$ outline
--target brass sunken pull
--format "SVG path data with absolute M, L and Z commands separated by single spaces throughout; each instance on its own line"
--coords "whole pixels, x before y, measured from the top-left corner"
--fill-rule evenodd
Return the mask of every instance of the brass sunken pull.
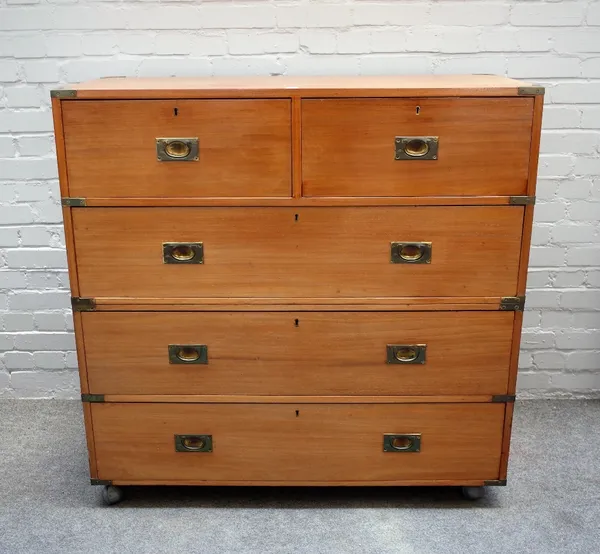
M 438 155 L 439 137 L 435 136 L 413 136 L 405 137 L 397 136 L 395 139 L 395 160 L 438 160 Z
M 199 148 L 198 137 L 193 138 L 156 138 L 157 161 L 198 161 L 199 157 Z
M 172 344 L 168 346 L 168 355 L 170 364 L 208 364 L 208 356 L 207 345 L 178 345 Z
M 212 443 L 212 435 L 175 435 L 175 450 L 178 452 L 213 452 Z
M 432 251 L 432 242 L 390 242 L 391 252 L 391 263 L 401 264 L 403 263 L 407 264 L 414 263 L 418 264 L 431 263 Z
M 202 241 L 197 243 L 163 243 L 163 263 L 168 264 L 203 264 L 203 245 Z
M 397 453 L 408 452 L 420 452 L 421 442 L 421 433 L 415 434 L 384 434 L 383 447 L 383 452 L 393 452 Z
M 395 344 L 393 345 L 387 345 L 387 364 L 394 364 L 403 365 L 410 364 L 425 364 L 426 358 L 426 344 L 419 344 L 405 345 Z

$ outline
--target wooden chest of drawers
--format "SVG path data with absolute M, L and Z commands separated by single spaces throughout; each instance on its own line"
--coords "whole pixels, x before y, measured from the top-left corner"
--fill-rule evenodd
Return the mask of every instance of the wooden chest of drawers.
M 92 483 L 105 485 L 105 499 L 111 504 L 122 497 L 118 485 L 148 484 L 295 485 L 458 485 L 468 497 L 479 497 L 484 485 L 505 485 L 533 207 L 544 89 L 497 76 L 441 77 L 182 79 L 104 79 L 53 92 L 53 109 L 81 382 Z

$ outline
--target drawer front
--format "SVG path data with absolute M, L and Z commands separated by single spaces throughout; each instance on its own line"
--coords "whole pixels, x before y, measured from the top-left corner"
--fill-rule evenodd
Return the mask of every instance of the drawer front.
M 192 100 L 98 101 L 67 102 L 63 103 L 63 115 L 69 188 L 71 196 L 106 198 L 189 197 L 289 197 L 291 193 L 291 145 L 290 100 Z M 156 143 L 160 138 L 197 140 L 184 147 L 175 141 Z M 186 146 L 190 146 L 189 156 L 177 157 L 187 153 Z
M 189 298 L 194 297 L 238 298 L 243 297 L 283 298 L 298 297 L 308 298 L 359 297 L 511 296 L 515 294 L 523 215 L 523 207 L 494 207 L 260 208 L 93 208 L 72 210 L 78 273 L 81 296 Z M 399 256 L 413 257 L 415 243 L 424 243 L 421 263 L 397 263 Z M 173 263 L 174 244 L 185 245 L 177 251 L 180 262 Z
M 236 405 L 198 404 L 112 404 L 92 404 L 92 416 L 99 479 L 176 481 L 191 480 L 238 481 L 251 480 L 322 481 L 382 481 L 391 480 L 498 479 L 503 426 L 504 404 L 333 405 L 329 404 L 297 405 L 290 404 Z M 419 451 L 384 451 L 384 434 L 411 435 L 392 442 L 398 446 L 417 447 Z M 186 451 L 185 448 L 200 448 L 200 451 Z M 183 435 L 176 443 L 175 435 Z
M 285 395 L 437 395 L 506 394 L 514 313 L 506 312 L 297 312 L 175 312 L 100 312 L 82 314 L 89 391 L 106 394 L 226 394 Z
M 440 99 L 311 99 L 302 101 L 302 144 L 303 196 L 451 196 L 474 195 L 522 195 L 526 193 L 533 111 L 533 98 L 446 98 Z M 438 141 L 420 141 L 418 137 L 429 137 Z

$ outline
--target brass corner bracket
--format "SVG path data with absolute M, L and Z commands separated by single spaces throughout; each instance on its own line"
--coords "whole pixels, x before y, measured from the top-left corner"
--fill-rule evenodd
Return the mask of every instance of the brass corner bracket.
M 530 205 L 534 205 L 536 201 L 536 196 L 510 196 L 509 200 L 509 204 L 512 205 L 525 206 Z
M 105 480 L 93 478 L 90 479 L 90 484 L 96 486 L 100 486 L 98 485 L 105 486 L 112 485 L 112 481 L 110 480 Z
M 491 402 L 494 403 L 510 403 L 515 402 L 517 396 L 513 395 L 492 395 L 492 399 Z
M 485 480 L 484 482 L 484 486 L 506 486 L 507 484 L 507 480 L 505 479 L 503 480 Z
M 72 89 L 59 89 L 57 90 L 51 90 L 50 92 L 51 98 L 58 98 L 62 99 L 67 98 L 76 98 L 77 96 L 77 91 Z
M 523 311 L 525 303 L 525 295 L 521 296 L 507 297 L 502 297 L 500 303 L 499 309 L 503 311 Z
M 62 206 L 69 207 L 84 207 L 87 205 L 86 198 L 76 197 L 62 197 L 61 202 Z
M 94 403 L 102 403 L 106 400 L 104 400 L 104 395 L 102 394 L 81 394 L 81 401 L 83 402 Z
M 530 96 L 545 95 L 545 88 L 541 86 L 526 86 L 524 87 L 518 87 L 517 92 L 519 96 Z
M 96 307 L 96 302 L 93 298 L 71 297 L 71 303 L 73 312 L 95 311 Z

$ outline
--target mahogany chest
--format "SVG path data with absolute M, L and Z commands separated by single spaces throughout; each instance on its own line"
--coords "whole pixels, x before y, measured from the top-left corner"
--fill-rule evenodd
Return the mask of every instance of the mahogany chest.
M 485 485 L 505 485 L 533 210 L 544 89 L 494 75 L 408 77 L 103 79 L 52 92 L 53 111 L 81 384 L 92 483 L 102 485 L 107 503 L 120 501 L 123 485 L 460 485 L 468 498 L 480 497 Z

